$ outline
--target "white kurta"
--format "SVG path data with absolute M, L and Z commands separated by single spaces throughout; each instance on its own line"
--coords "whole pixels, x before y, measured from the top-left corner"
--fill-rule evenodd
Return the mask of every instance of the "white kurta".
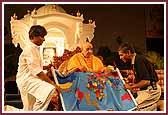
M 28 94 L 26 93 L 33 95 L 34 97 L 42 102 L 45 102 L 47 98 L 48 97 L 52 94 L 51 92 L 56 88 L 52 85 L 46 82 L 41 80 L 37 75 L 39 73 L 44 70 L 43 69 L 42 62 L 40 52 L 40 47 L 36 45 L 31 42 L 23 49 L 23 51 L 19 58 L 19 64 L 18 71 L 16 77 L 16 81 L 19 89 L 21 93 L 21 95 Z

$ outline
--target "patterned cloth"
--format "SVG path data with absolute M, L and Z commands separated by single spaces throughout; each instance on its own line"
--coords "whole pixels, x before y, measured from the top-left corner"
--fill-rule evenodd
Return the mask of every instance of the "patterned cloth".
M 135 109 L 137 104 L 135 102 L 131 95 L 128 91 L 124 89 L 123 83 L 117 71 L 115 71 L 108 73 L 95 73 L 87 72 L 89 73 L 76 72 L 64 77 L 60 77 L 56 70 L 57 78 L 61 88 L 63 89 L 62 93 L 63 103 L 64 109 L 67 111 L 93 111 L 100 110 L 125 111 L 131 110 Z

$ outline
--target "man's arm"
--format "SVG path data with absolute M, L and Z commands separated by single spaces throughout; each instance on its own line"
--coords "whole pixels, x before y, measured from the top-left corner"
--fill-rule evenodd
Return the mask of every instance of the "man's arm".
M 126 83 L 124 86 L 126 89 L 131 89 L 129 90 L 136 88 L 142 88 L 146 86 L 150 85 L 150 81 L 148 80 L 141 80 L 141 81 L 135 84 L 131 85 L 130 85 Z
M 58 85 L 53 82 L 55 81 L 53 81 L 42 71 L 38 74 L 37 75 L 40 79 L 49 83 L 53 85 L 53 87 L 54 85 L 56 89 L 60 92 L 61 92 L 61 89 Z
M 49 83 L 51 84 L 55 83 L 42 71 L 38 74 L 37 75 L 40 79 Z

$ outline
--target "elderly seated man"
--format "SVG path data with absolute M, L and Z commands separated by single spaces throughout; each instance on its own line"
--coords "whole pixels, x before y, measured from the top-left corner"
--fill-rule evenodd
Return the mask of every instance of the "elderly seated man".
M 106 67 L 105 68 L 101 60 L 97 57 L 93 55 L 93 45 L 91 43 L 87 42 L 82 46 L 82 52 L 80 53 L 78 53 L 72 56 L 66 63 L 66 67 L 63 69 L 67 69 L 63 71 L 65 72 L 64 73 L 65 75 L 73 72 L 100 72 L 108 71 Z M 60 70 L 59 68 L 58 70 Z

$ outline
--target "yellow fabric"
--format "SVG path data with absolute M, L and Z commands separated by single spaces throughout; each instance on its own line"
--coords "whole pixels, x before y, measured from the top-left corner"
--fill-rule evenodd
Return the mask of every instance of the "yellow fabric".
M 83 53 L 79 53 L 77 54 L 76 54 L 72 57 L 70 59 L 67 66 L 67 71 L 69 72 L 81 66 L 82 66 L 86 67 L 88 72 L 102 72 L 102 71 L 104 67 L 104 66 L 101 60 L 97 57 L 93 55 L 92 55 L 90 59 L 83 58 L 85 57 L 81 54 Z
M 68 61 L 70 60 L 67 60 L 65 61 L 59 66 L 58 71 L 64 75 L 68 74 L 67 73 L 67 69 Z

